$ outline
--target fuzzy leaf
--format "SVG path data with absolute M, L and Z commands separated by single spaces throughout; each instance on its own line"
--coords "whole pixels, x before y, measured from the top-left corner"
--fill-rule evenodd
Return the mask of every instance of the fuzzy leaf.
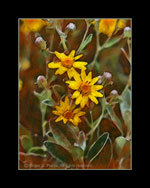
M 107 48 L 111 47 L 120 41 L 120 38 L 114 38 L 112 39 L 107 42 L 105 43 L 107 44 L 105 44 L 101 47 L 106 48 Z
M 106 132 L 102 134 L 97 140 L 89 149 L 89 150 L 87 154 L 87 160 L 91 162 L 102 150 L 107 142 L 107 141 L 109 137 L 109 133 Z
M 28 135 L 25 135 L 21 136 L 21 144 L 25 151 L 28 151 L 32 146 L 33 145 L 31 137 L 28 136 Z
M 59 161 L 60 161 L 66 164 L 73 164 L 73 160 L 71 155 L 66 149 L 59 145 L 51 142 L 45 142 L 44 144 L 46 147 L 49 153 L 55 158 Z
M 122 115 L 122 116 L 124 120 L 124 121 L 128 127 L 128 128 L 130 132 L 131 126 L 131 91 L 128 89 L 122 97 L 122 102 L 120 104 L 120 108 Z
M 128 89 L 124 94 L 122 97 L 122 102 L 120 104 L 121 111 L 123 118 L 126 110 L 127 112 L 127 110 L 130 111 L 131 109 L 131 91 Z
M 57 125 L 50 124 L 50 128 L 54 138 L 56 140 L 57 144 L 58 144 L 65 148 L 66 149 L 70 150 L 71 146 L 71 144 L 67 138 L 59 128 L 60 127 L 55 126 Z
M 88 35 L 82 44 L 80 48 L 80 53 L 92 40 L 93 34 L 92 33 Z
M 86 147 L 86 140 L 85 133 L 82 131 L 80 131 L 77 142 L 73 145 L 80 147 L 83 151 L 84 151 Z
M 47 152 L 43 147 L 39 147 L 38 146 L 34 147 L 31 147 L 28 151 L 28 153 L 33 154 L 40 156 L 45 156 Z
M 46 105 L 51 107 L 52 106 L 54 105 L 53 101 L 48 99 L 46 99 L 41 102 Z

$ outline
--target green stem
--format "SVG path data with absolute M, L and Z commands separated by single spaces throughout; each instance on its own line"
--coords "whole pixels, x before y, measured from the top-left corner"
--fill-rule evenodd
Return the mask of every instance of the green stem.
M 81 49 L 81 47 L 87 35 L 90 25 L 86 22 L 86 30 L 81 43 L 76 53 L 77 54 L 79 54 Z
M 131 82 L 131 71 L 129 75 L 128 81 L 121 95 L 123 96 L 130 86 Z
M 68 49 L 66 45 L 65 40 L 64 38 L 60 36 L 61 42 L 63 46 L 64 50 L 64 51 L 68 51 Z
M 104 101 L 103 99 L 102 106 L 102 112 L 96 124 L 86 135 L 87 136 L 88 136 L 94 133 L 95 129 L 96 130 L 100 123 L 104 115 L 105 107 Z

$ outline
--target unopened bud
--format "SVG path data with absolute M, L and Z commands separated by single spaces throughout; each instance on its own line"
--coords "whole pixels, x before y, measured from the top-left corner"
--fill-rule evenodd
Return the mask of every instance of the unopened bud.
M 39 75 L 37 79 L 37 83 L 39 87 L 40 88 L 45 88 L 47 86 L 47 82 L 46 78 L 42 75 L 40 75 L 40 77 Z
M 97 83 L 100 84 L 102 83 L 102 76 L 100 74 L 98 77 L 99 79 Z
M 124 38 L 130 38 L 131 36 L 131 28 L 129 27 L 125 27 L 124 30 Z
M 75 30 L 76 29 L 76 25 L 74 23 L 70 23 L 65 27 L 70 30 Z
M 112 78 L 112 74 L 108 72 L 104 72 L 103 75 L 104 78 L 110 80 Z
M 113 90 L 109 93 L 112 95 L 117 96 L 118 95 L 118 91 L 117 90 Z
M 37 37 L 35 41 L 35 43 L 37 46 L 38 47 L 42 49 L 46 49 L 46 41 L 41 37 Z

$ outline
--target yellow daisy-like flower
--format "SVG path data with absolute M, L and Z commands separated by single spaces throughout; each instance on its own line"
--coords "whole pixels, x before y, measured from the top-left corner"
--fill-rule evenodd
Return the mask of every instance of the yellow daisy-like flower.
M 61 75 L 66 72 L 67 72 L 69 79 L 71 79 L 76 71 L 75 72 L 75 68 L 83 70 L 87 70 L 86 69 L 85 65 L 87 65 L 87 62 L 79 61 L 75 61 L 77 60 L 83 56 L 82 54 L 79 55 L 74 57 L 75 53 L 75 50 L 72 50 L 70 54 L 68 56 L 63 53 L 58 53 L 60 52 L 55 51 L 55 55 L 57 56 L 60 61 L 58 62 L 52 62 L 48 64 L 49 69 L 50 68 L 55 68 L 53 69 L 57 68 L 56 73 L 55 71 L 55 75 Z
M 23 85 L 23 81 L 21 80 L 19 80 L 19 91 L 21 91 Z
M 80 104 L 81 108 L 84 108 L 85 104 L 86 106 L 88 102 L 88 99 L 92 100 L 94 103 L 98 104 L 98 101 L 96 97 L 104 97 L 102 96 L 104 95 L 97 91 L 103 88 L 103 86 L 101 85 L 94 85 L 98 80 L 100 78 L 96 77 L 92 79 L 92 72 L 88 72 L 90 73 L 86 76 L 86 74 L 84 70 L 81 71 L 81 77 L 76 71 L 76 75 L 75 73 L 74 76 L 75 81 L 71 81 L 71 80 L 65 82 L 69 84 L 69 86 L 68 87 L 74 90 L 77 90 L 73 93 L 72 98 L 72 99 L 76 98 L 75 104 L 77 105 Z
M 117 21 L 117 19 L 101 19 L 99 25 L 99 32 L 102 33 L 103 33 L 110 37 L 115 29 Z M 121 29 L 125 27 L 126 25 L 127 20 L 121 19 L 120 19 L 118 23 L 117 27 Z
M 36 32 L 40 30 L 43 26 L 50 25 L 50 23 L 41 19 L 22 19 L 23 23 L 21 26 L 21 31 L 26 34 L 32 31 L 32 32 Z
M 60 106 L 56 106 L 55 108 L 57 109 L 51 112 L 59 117 L 55 120 L 55 122 L 59 122 L 59 121 L 63 120 L 64 124 L 67 124 L 65 123 L 70 122 L 76 126 L 81 122 L 81 119 L 78 117 L 85 115 L 86 113 L 82 111 L 81 112 L 81 108 L 76 108 L 75 110 L 76 105 L 74 104 L 70 105 L 70 102 L 68 96 L 66 96 L 65 99 L 64 103 L 61 99 L 60 102 Z

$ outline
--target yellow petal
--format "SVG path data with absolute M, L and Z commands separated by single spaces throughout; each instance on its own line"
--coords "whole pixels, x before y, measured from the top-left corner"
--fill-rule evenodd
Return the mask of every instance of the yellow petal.
M 76 78 L 77 77 L 79 81 L 80 76 L 78 72 L 72 67 L 73 68 L 68 69 L 67 73 L 70 80 L 72 77 Z
M 83 54 L 81 54 L 75 57 L 74 56 L 74 60 L 77 60 L 83 56 Z
M 55 73 L 56 76 L 58 74 L 61 75 L 68 70 L 68 69 L 62 66 L 60 67 L 59 67 Z
M 55 62 L 52 62 L 48 64 L 48 68 L 58 68 L 62 65 L 61 64 L 60 62 L 53 63 Z
M 86 74 L 84 70 L 81 70 L 81 78 L 84 82 L 86 78 Z
M 60 114 L 61 116 L 60 112 L 59 112 L 55 110 L 56 111 L 52 111 L 52 113 L 59 116 Z
M 57 57 L 62 61 L 63 60 L 67 57 L 64 53 L 60 53 L 56 51 L 54 52 Z
M 99 79 L 99 77 L 95 77 L 95 79 L 94 77 L 89 85 L 94 85 Z
M 101 93 L 96 91 L 92 91 L 92 95 L 96 97 L 103 97 L 103 93 L 102 95 Z
M 78 125 L 79 121 L 80 123 L 81 121 L 79 117 L 75 115 L 73 119 L 73 123 L 74 121 L 75 125 Z
M 81 108 L 76 108 L 73 112 L 73 114 L 76 114 L 80 112 L 81 110 Z
M 63 118 L 63 123 L 66 124 L 68 120 L 65 118 Z
M 75 103 L 77 105 L 81 102 L 82 98 L 82 94 L 80 94 L 76 100 Z
M 77 98 L 80 94 L 80 92 L 79 91 L 75 91 L 72 96 L 72 99 Z
M 65 98 L 65 105 L 69 106 L 69 99 L 67 95 Z
M 63 120 L 64 117 L 63 116 L 59 116 L 55 121 L 56 122 Z
M 91 82 L 92 76 L 92 72 L 89 72 L 87 76 L 86 77 L 85 81 Z
M 86 96 L 83 96 L 80 104 L 81 108 L 84 108 L 85 104 L 86 105 L 88 101 L 88 96 L 84 95 Z
M 99 90 L 103 88 L 103 85 L 93 85 L 93 87 L 95 90 Z
M 85 115 L 87 113 L 82 111 L 78 113 L 77 114 L 78 117 L 81 116 Z
M 76 82 L 80 84 L 81 84 L 80 74 L 73 68 L 74 69 L 73 76 Z
M 75 50 L 72 50 L 69 55 L 68 57 L 69 57 L 73 58 L 75 54 Z
M 80 69 L 86 70 L 85 64 L 86 66 L 87 64 L 87 62 L 77 61 L 73 63 L 73 67 Z
M 68 82 L 69 86 L 68 87 L 74 90 L 75 90 L 79 89 L 80 85 L 81 84 L 79 84 L 75 81 L 66 81 L 67 84 Z
M 98 104 L 98 101 L 95 96 L 91 95 L 87 96 L 95 103 Z
M 114 30 L 116 25 L 117 19 L 101 19 L 100 21 L 99 28 L 99 32 L 102 33 L 103 33 L 110 37 L 112 34 Z
M 121 29 L 125 27 L 126 25 L 127 20 L 123 19 L 120 19 L 118 23 L 118 27 Z

